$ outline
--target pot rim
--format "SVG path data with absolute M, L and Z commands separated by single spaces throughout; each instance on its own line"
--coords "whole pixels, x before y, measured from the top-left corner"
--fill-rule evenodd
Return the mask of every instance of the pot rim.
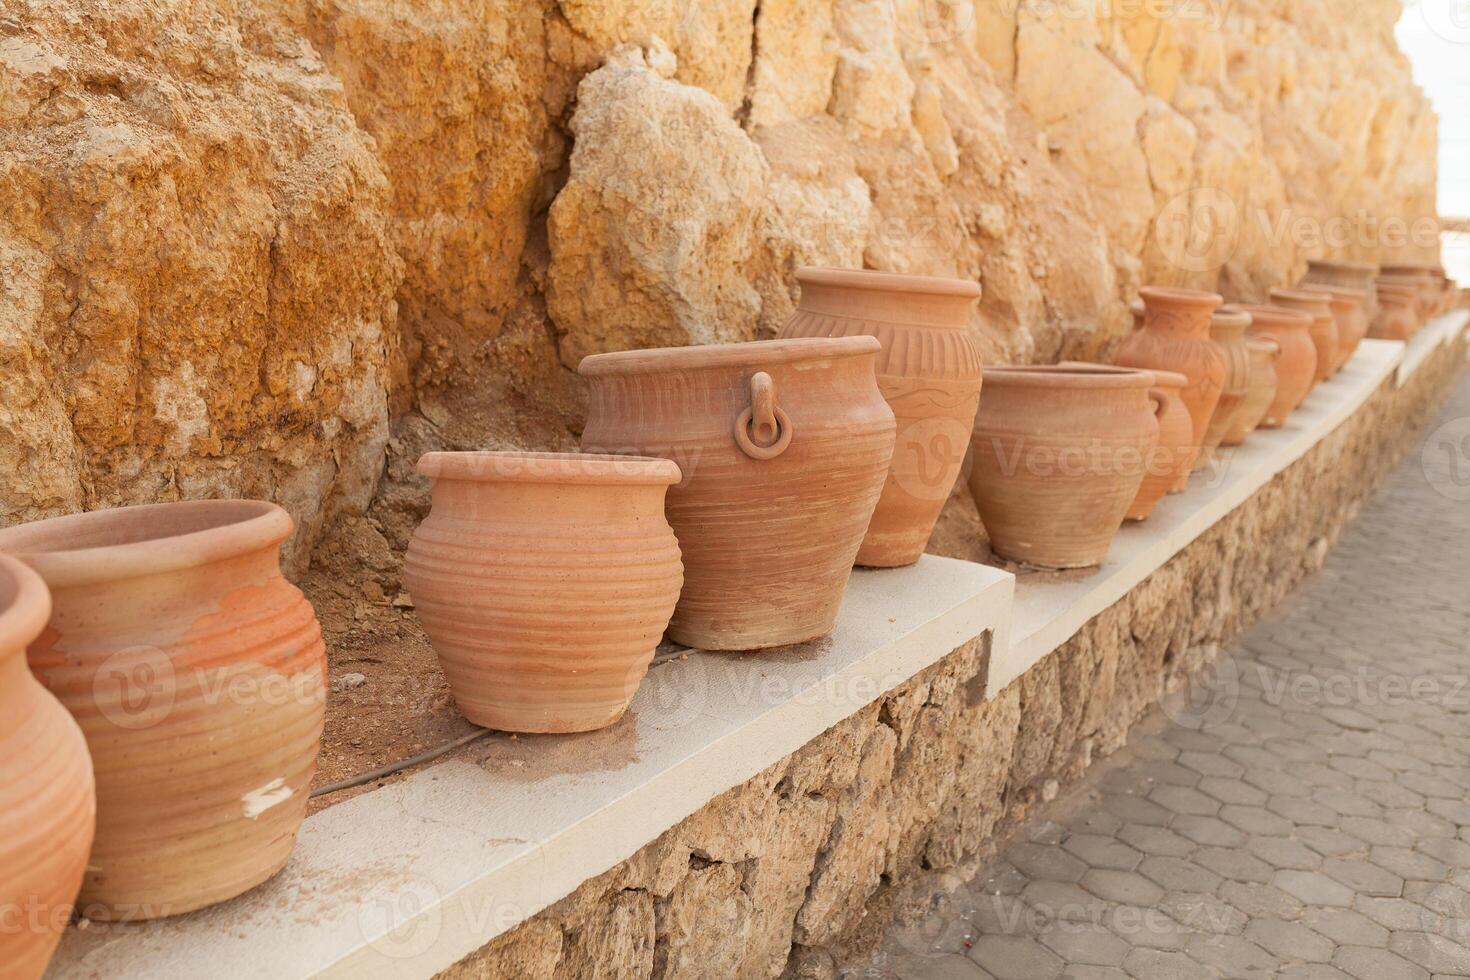
M 989 385 L 993 383 L 1003 386 L 1021 386 L 1055 388 L 1146 389 L 1157 384 L 1154 370 L 1128 368 L 1114 365 L 1092 364 L 1084 362 L 1070 362 L 1056 365 L 997 365 L 984 367 L 984 384 Z
M 1440 267 L 1429 264 L 1401 263 L 1391 263 L 1380 266 L 1380 274 L 1387 275 L 1407 275 L 1416 278 L 1423 275 L 1434 277 L 1441 271 Z
M 1269 337 L 1256 336 L 1258 337 L 1247 337 L 1246 342 L 1248 347 L 1257 350 L 1270 354 L 1273 356 L 1279 355 L 1281 351 L 1281 344 L 1277 341 Z
M 1330 313 L 1331 296 L 1325 292 L 1312 288 L 1302 287 L 1304 288 L 1274 288 L 1269 291 L 1270 298 L 1274 301 L 1284 300 L 1288 302 L 1311 303 L 1320 303 L 1328 306 Z
M 972 280 L 907 274 L 865 269 L 860 270 L 835 267 L 808 266 L 799 268 L 794 272 L 798 282 L 855 289 L 900 293 L 954 296 L 977 300 L 981 295 L 981 286 Z
M 1326 259 L 1308 259 L 1309 267 L 1344 270 L 1360 274 L 1376 274 L 1380 268 L 1375 264 Z
M 588 355 L 578 364 L 578 374 L 585 377 L 640 374 L 652 371 L 702 369 L 728 367 L 759 370 L 768 366 L 827 358 L 845 358 L 877 355 L 883 348 L 877 337 L 862 335 L 834 338 L 802 338 L 632 350 Z
M 1159 286 L 1144 286 L 1139 289 L 1138 296 L 1143 299 L 1155 298 L 1165 302 L 1214 309 L 1222 305 L 1225 301 L 1220 294 L 1216 293 L 1179 287 Z
M 1155 384 L 1167 387 L 1185 387 L 1189 382 L 1188 377 L 1183 374 L 1166 370 L 1147 368 L 1132 368 L 1095 362 L 1068 360 L 1057 363 L 1056 368 L 1078 368 L 1097 373 L 1117 374 L 1122 373 L 1129 374 L 1142 371 L 1152 374 L 1155 379 Z
M 0 553 L 0 657 L 23 651 L 45 628 L 50 618 L 52 603 L 50 592 L 41 576 L 19 559 Z
M 1253 318 L 1250 312 L 1238 304 L 1226 304 L 1217 308 L 1212 315 L 1212 326 L 1221 326 L 1247 328 L 1252 324 Z
M 64 588 L 191 569 L 279 545 L 291 536 L 295 526 L 292 517 L 276 503 L 249 499 L 210 499 L 117 507 L 57 517 L 0 530 L 0 547 L 32 567 L 53 588 Z M 80 533 L 83 542 L 67 547 L 66 539 Z
M 676 463 L 665 458 L 614 454 L 539 452 L 531 451 L 475 451 L 455 452 L 437 451 L 424 454 L 416 465 L 417 472 L 429 478 L 489 483 L 557 484 L 587 486 L 672 486 L 682 481 L 682 472 Z
M 1300 311 L 1268 304 L 1248 304 L 1241 307 L 1252 314 L 1254 327 L 1268 328 L 1279 327 L 1293 327 L 1308 329 L 1313 325 L 1314 319 L 1310 314 Z

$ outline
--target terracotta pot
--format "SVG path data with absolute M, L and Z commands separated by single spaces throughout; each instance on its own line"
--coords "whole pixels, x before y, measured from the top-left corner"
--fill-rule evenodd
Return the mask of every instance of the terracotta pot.
M 323 724 L 326 664 L 320 631 L 312 606 L 281 575 L 277 553 L 294 528 L 289 514 L 270 502 L 241 500 L 188 502 L 113 509 L 47 520 L 0 531 L 0 547 L 38 570 L 55 598 L 49 628 L 29 649 L 30 668 L 77 719 L 88 742 L 97 778 L 97 832 L 80 898 L 91 918 L 136 919 L 183 913 L 233 897 L 270 878 L 285 865 L 304 815 Z
M 1417 314 L 1419 322 L 1415 330 L 1435 317 L 1439 311 L 1440 291 L 1437 277 L 1432 267 L 1425 265 L 1407 264 L 1383 265 L 1379 280 L 1396 285 L 1413 285 L 1417 292 Z
M 1363 315 L 1365 322 L 1370 322 L 1376 313 L 1376 300 L 1374 296 L 1373 281 L 1379 270 L 1377 265 L 1342 261 L 1309 260 L 1307 273 L 1298 284 L 1306 288 L 1329 286 L 1347 290 L 1355 290 L 1364 294 Z
M 1227 433 L 1244 406 L 1250 391 L 1250 355 L 1246 340 L 1246 332 L 1252 322 L 1251 314 L 1237 306 L 1221 306 L 1213 315 L 1210 328 L 1210 336 L 1226 356 L 1227 372 L 1224 390 L 1206 432 L 1204 451 L 1196 462 L 1196 468 L 1202 467 L 1209 457 L 1222 443 Z
M 1281 354 L 1281 346 L 1276 341 L 1260 337 L 1253 337 L 1246 340 L 1251 368 L 1249 393 L 1243 406 L 1233 419 L 1222 442 L 1223 446 L 1237 446 L 1245 442 L 1249 436 L 1264 420 L 1275 398 L 1278 385 L 1277 362 Z
M 1164 496 L 1182 492 L 1187 488 L 1194 461 L 1198 454 L 1192 443 L 1193 422 L 1182 400 L 1182 392 L 1189 382 L 1185 376 L 1173 372 L 1153 371 L 1155 382 L 1150 392 L 1160 426 L 1159 439 L 1148 455 L 1145 473 L 1139 492 L 1126 516 L 1131 520 L 1145 520 Z M 1082 361 L 1063 361 L 1057 367 L 1088 369 L 1095 371 L 1129 374 L 1136 370 Z
M 39 575 L 15 559 L 0 554 L 0 977 L 31 980 L 41 977 L 67 923 L 82 880 L 94 833 L 95 797 L 91 763 L 82 731 L 60 703 L 39 684 L 26 665 L 25 650 L 46 628 L 51 606 L 50 596 Z
M 1191 290 L 1160 287 L 1145 287 L 1139 292 L 1146 309 L 1144 327 L 1123 339 L 1113 357 L 1115 365 L 1183 374 L 1189 382 L 1181 394 L 1194 422 L 1194 445 L 1197 459 L 1203 448 L 1210 421 L 1220 401 L 1230 369 L 1223 351 L 1210 338 L 1212 313 L 1224 302 L 1219 295 Z
M 1284 425 L 1289 415 L 1299 407 L 1315 384 L 1317 349 L 1311 335 L 1313 318 L 1308 314 L 1279 307 L 1250 305 L 1241 307 L 1252 314 L 1253 320 L 1247 336 L 1274 340 L 1281 350 L 1276 365 L 1278 383 L 1276 394 L 1259 426 L 1263 428 L 1278 428 Z
M 1418 287 L 1411 283 L 1385 281 L 1381 276 L 1376 285 L 1379 309 L 1377 316 L 1370 325 L 1369 336 L 1374 339 L 1401 341 L 1406 342 L 1417 332 L 1421 323 L 1420 311 L 1421 299 Z
M 1314 385 L 1326 380 L 1332 375 L 1337 356 L 1339 341 L 1337 324 L 1328 294 L 1307 289 L 1272 289 L 1270 293 L 1271 304 L 1306 313 L 1313 318 L 1310 335 L 1315 347 L 1317 355 Z
M 1340 371 L 1347 364 L 1368 332 L 1369 323 L 1365 310 L 1366 293 L 1360 290 L 1340 288 L 1329 285 L 1314 285 L 1310 290 L 1326 294 L 1338 328 L 1338 347 L 1333 369 L 1334 374 Z
M 801 269 L 795 274 L 803 289 L 797 310 L 779 333 L 782 338 L 872 335 L 883 344 L 876 365 L 878 387 L 894 413 L 897 425 L 895 450 L 885 485 L 856 560 L 860 566 L 891 567 L 913 564 L 923 554 L 936 521 L 960 473 L 980 396 L 981 361 L 968 332 L 969 315 L 981 289 L 972 281 L 832 269 Z
M 985 390 L 972 439 L 973 461 L 969 484 L 994 552 L 1005 558 L 1046 568 L 1076 568 L 1096 566 L 1105 559 L 1111 542 L 1139 494 L 1151 452 L 1159 440 L 1158 414 L 1164 402 L 1151 371 L 1119 371 L 1108 366 L 986 367 Z
M 817 338 L 623 352 L 589 356 L 578 368 L 589 384 L 589 414 L 581 443 L 586 451 L 666 457 L 679 464 L 685 479 L 669 491 L 666 511 L 682 550 L 686 579 L 667 634 L 678 643 L 707 650 L 745 650 L 793 644 L 825 635 L 832 630 L 844 588 L 885 480 L 893 453 L 895 421 L 877 386 L 874 369 L 882 344 L 871 336 L 826 339 Z
M 676 604 L 683 579 L 678 542 L 664 515 L 665 490 L 680 480 L 679 467 L 666 459 L 550 453 L 434 452 L 421 458 L 417 471 L 433 480 L 432 511 L 411 537 L 403 577 L 463 716 L 476 724 L 502 731 L 549 733 L 583 732 L 606 727 L 621 718 L 646 672 Z

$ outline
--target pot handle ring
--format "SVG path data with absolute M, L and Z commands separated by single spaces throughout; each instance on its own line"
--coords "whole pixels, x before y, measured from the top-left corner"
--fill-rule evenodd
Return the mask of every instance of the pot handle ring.
M 750 377 L 750 406 L 743 410 L 735 423 L 734 434 L 738 446 L 747 455 L 756 460 L 769 460 L 781 455 L 790 445 L 794 432 L 794 426 L 785 412 L 776 404 L 777 394 L 773 379 L 765 372 L 758 372 Z

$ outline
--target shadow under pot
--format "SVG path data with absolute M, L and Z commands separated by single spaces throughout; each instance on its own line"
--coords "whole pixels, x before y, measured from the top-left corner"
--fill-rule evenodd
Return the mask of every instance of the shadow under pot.
M 36 573 L 15 559 L 0 554 L 0 919 L 39 913 L 34 919 L 11 919 L 11 928 L 0 928 L 0 975 L 18 980 L 40 979 L 59 941 L 82 882 L 95 826 L 95 795 L 91 762 L 82 732 L 63 706 L 38 682 L 26 665 L 25 650 L 47 626 L 52 601 L 45 585 Z
M 1270 429 L 1280 428 L 1305 399 L 1314 385 L 1317 372 L 1317 348 L 1311 336 L 1313 318 L 1309 314 L 1274 306 L 1248 305 L 1241 307 L 1252 314 L 1253 322 L 1248 331 L 1248 337 L 1273 340 L 1281 350 L 1276 363 L 1278 383 L 1275 395 L 1258 427 Z
M 1275 399 L 1279 381 L 1276 366 L 1281 350 L 1280 346 L 1276 341 L 1260 337 L 1249 337 L 1246 342 L 1250 358 L 1250 388 L 1246 401 L 1234 418 L 1222 442 L 1222 446 L 1231 447 L 1242 445 L 1261 424 Z
M 306 810 L 323 725 L 326 666 L 321 632 L 311 604 L 279 571 L 279 546 L 293 533 L 292 519 L 281 507 L 257 500 L 185 502 L 120 508 L 47 520 L 0 531 L 0 546 L 37 570 L 55 600 L 48 627 L 27 653 L 31 670 L 72 714 L 85 734 L 96 772 L 97 831 L 79 900 L 91 918 L 127 921 L 184 913 L 235 897 L 275 875 L 286 864 Z
M 1085 568 L 1101 564 L 1142 486 L 1150 454 L 1160 438 L 1155 374 L 1149 371 L 1060 365 L 985 368 L 985 390 L 972 439 L 971 493 L 996 555 L 1040 568 Z
M 780 331 L 781 338 L 873 335 L 883 346 L 876 363 L 877 385 L 896 417 L 897 430 L 894 454 L 883 491 L 856 559 L 858 566 L 897 567 L 914 563 L 922 556 L 934 527 L 961 471 L 981 391 L 981 360 L 968 332 L 970 312 L 981 291 L 973 281 L 841 269 L 809 268 L 796 271 L 802 294 L 796 311 Z
M 572 454 L 504 452 L 433 452 L 420 459 L 418 471 L 432 480 L 432 510 L 410 539 L 403 577 L 462 714 L 476 724 L 503 731 L 538 733 L 585 732 L 605 727 L 621 719 L 645 674 L 673 610 L 682 582 L 681 551 L 664 514 L 665 491 L 680 479 L 679 467 L 666 459 Z
M 1309 331 L 1316 353 L 1316 359 L 1313 386 L 1327 380 L 1332 376 L 1339 346 L 1339 339 L 1337 323 L 1328 294 L 1307 289 L 1272 289 L 1269 293 L 1271 304 L 1304 313 L 1313 318 Z
M 800 339 L 620 352 L 588 356 L 578 367 L 589 389 L 589 412 L 581 443 L 585 451 L 665 457 L 680 465 L 684 480 L 669 490 L 666 512 L 683 554 L 684 585 L 667 633 L 677 643 L 706 650 L 741 651 L 793 644 L 823 636 L 832 631 L 844 590 L 889 469 L 895 439 L 895 418 L 879 391 L 873 371 L 881 346 L 877 338 Z

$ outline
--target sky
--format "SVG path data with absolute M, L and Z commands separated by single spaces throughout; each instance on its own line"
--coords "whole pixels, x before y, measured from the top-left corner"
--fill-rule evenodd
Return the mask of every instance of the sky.
M 1397 27 L 1398 42 L 1411 60 L 1416 81 L 1426 90 L 1440 116 L 1439 205 L 1441 216 L 1470 217 L 1470 0 L 1407 0 L 1405 12 Z M 1445 260 L 1449 272 L 1465 284 L 1470 284 L 1470 241 L 1447 242 Z

